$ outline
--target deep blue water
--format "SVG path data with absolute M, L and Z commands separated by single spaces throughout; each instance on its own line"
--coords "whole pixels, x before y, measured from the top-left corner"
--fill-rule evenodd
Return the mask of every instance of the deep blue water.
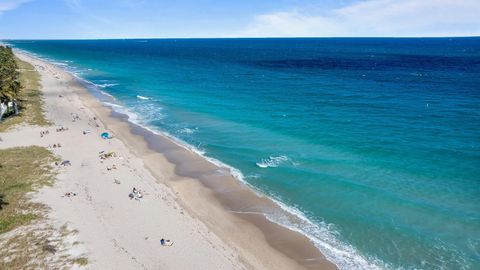
M 203 151 L 207 155 L 239 169 L 248 183 L 302 213 L 311 223 L 288 225 L 303 229 L 328 257 L 344 268 L 352 269 L 380 267 L 414 269 L 480 269 L 480 38 L 436 39 L 215 39 L 151 40 L 37 41 L 8 41 L 14 46 L 60 63 L 116 98 L 116 102 L 137 116 L 132 120 L 175 136 Z

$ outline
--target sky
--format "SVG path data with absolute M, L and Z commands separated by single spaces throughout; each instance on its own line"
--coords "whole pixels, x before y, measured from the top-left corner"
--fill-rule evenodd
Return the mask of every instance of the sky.
M 224 37 L 401 37 L 480 36 L 480 0 L 312 0 L 0 0 L 0 39 L 90 39 L 113 38 L 201 38 Z

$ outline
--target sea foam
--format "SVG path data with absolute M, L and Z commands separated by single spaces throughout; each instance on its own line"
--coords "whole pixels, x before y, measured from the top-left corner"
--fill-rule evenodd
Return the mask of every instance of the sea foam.
M 120 85 L 117 83 L 106 83 L 102 84 L 94 84 L 98 87 L 103 88 L 107 88 L 116 86 Z
M 152 100 L 152 98 L 139 95 L 135 96 L 139 99 L 144 100 Z
M 259 162 L 256 163 L 257 166 L 261 168 L 276 167 L 280 166 L 283 163 L 290 161 L 290 159 L 289 157 L 284 155 L 279 155 L 281 156 L 270 156 L 269 158 L 263 159 Z

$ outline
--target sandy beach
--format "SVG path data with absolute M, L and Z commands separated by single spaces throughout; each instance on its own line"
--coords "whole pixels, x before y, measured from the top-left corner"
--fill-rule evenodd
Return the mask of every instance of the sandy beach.
M 114 112 L 99 101 L 72 75 L 56 66 L 25 54 L 16 52 L 18 57 L 32 64 L 40 74 L 47 118 L 54 124 L 47 128 L 23 126 L 2 134 L 1 148 L 35 145 L 48 147 L 64 161 L 68 160 L 72 166 L 59 166 L 59 173 L 55 185 L 41 190 L 33 199 L 50 207 L 49 219 L 59 226 L 66 223 L 70 228 L 78 231 L 79 250 L 85 253 L 89 259 L 88 269 L 336 269 L 306 237 L 269 221 L 259 212 L 264 211 L 279 211 L 274 202 L 252 191 L 245 185 L 234 179 L 228 170 L 215 165 L 164 136 L 156 134 L 128 122 L 125 116 Z M 172 240 L 173 246 L 162 246 L 160 242 L 161 238 Z M 100 135 L 106 131 L 114 138 L 102 139 Z M 61 196 L 68 192 L 77 193 L 72 197 Z M 48 129 L 49 134 L 41 137 L 40 132 Z M 132 193 L 133 188 L 140 191 L 141 196 Z M 61 126 L 68 130 L 56 132 Z M 280 212 L 290 219 L 296 218 Z M 111 156 L 101 156 L 112 152 Z M 53 148 L 53 144 L 62 146 Z

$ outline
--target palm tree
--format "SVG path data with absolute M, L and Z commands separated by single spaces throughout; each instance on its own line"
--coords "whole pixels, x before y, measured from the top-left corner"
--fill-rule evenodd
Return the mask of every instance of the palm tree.
M 10 47 L 0 46 L 0 103 L 1 107 L 0 114 L 0 121 L 5 114 L 16 113 L 17 104 L 16 101 L 18 96 L 21 89 L 21 85 L 18 79 L 19 74 L 17 70 L 17 66 L 13 52 Z M 8 107 L 10 103 L 12 106 Z

